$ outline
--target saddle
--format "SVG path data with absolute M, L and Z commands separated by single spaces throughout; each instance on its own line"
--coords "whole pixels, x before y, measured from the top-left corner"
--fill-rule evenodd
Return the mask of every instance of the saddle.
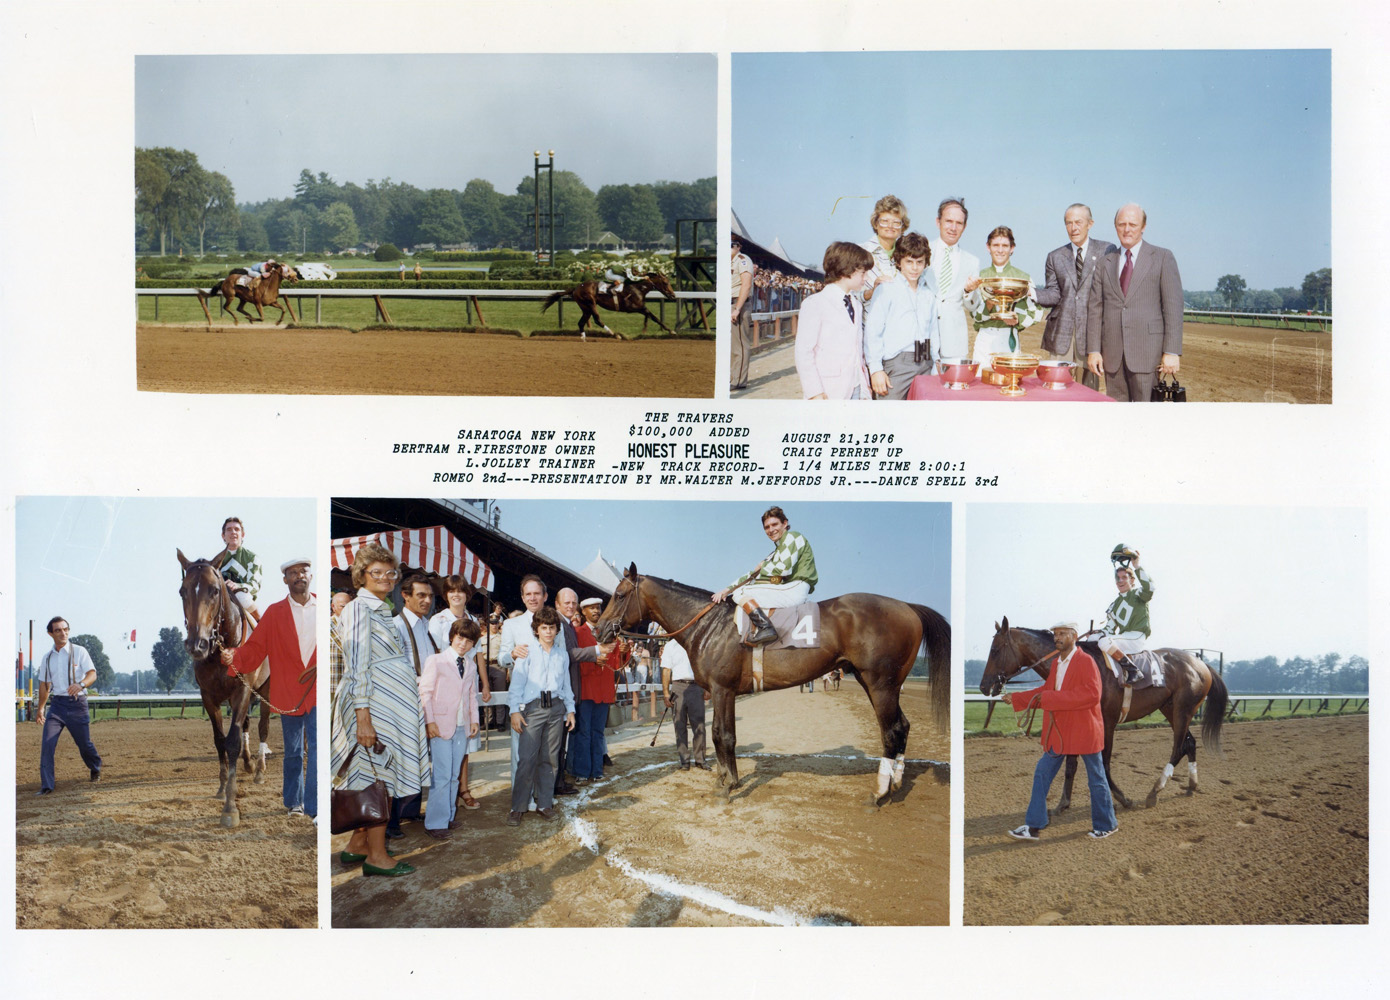
M 1160 687 L 1164 686 L 1162 663 L 1157 654 L 1148 650 L 1129 655 L 1140 673 L 1140 679 L 1133 685 L 1125 685 L 1123 689 L 1123 698 L 1118 722 L 1124 722 L 1129 716 L 1132 698 L 1134 690 L 1152 687 Z M 1111 668 L 1116 673 L 1117 679 L 1123 680 L 1119 665 L 1108 657 Z
M 791 608 L 764 608 L 778 634 L 778 639 L 761 648 L 781 649 L 785 648 L 808 649 L 819 648 L 820 622 L 819 603 L 808 602 Z M 740 631 L 740 638 L 746 640 L 752 632 L 751 624 L 740 607 L 737 614 Z

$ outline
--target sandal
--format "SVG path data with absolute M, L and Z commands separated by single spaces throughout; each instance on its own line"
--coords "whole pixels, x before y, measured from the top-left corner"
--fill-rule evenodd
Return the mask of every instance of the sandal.
M 375 876 L 396 877 L 413 873 L 417 869 L 403 861 L 399 861 L 391 868 L 380 868 L 364 862 L 362 871 L 364 876 Z
M 459 796 L 459 801 L 465 809 L 472 810 L 480 809 L 480 803 L 471 795 L 469 791 L 465 789 Z

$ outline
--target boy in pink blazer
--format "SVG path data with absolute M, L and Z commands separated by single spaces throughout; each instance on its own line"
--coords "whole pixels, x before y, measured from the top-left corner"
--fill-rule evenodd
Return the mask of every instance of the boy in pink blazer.
M 435 839 L 447 840 L 454 825 L 460 766 L 465 756 L 468 740 L 478 732 L 478 682 L 476 668 L 468 654 L 481 634 L 479 625 L 466 617 L 453 622 L 449 634 L 450 650 L 430 655 L 422 665 L 419 680 L 419 696 L 430 744 L 432 775 L 424 822 L 426 834 Z
M 866 273 L 875 265 L 872 255 L 860 245 L 847 242 L 834 242 L 827 248 L 823 261 L 826 287 L 805 299 L 800 309 L 794 351 L 795 363 L 805 399 L 869 399 L 869 381 L 863 358 L 863 303 L 857 294 L 863 287 Z

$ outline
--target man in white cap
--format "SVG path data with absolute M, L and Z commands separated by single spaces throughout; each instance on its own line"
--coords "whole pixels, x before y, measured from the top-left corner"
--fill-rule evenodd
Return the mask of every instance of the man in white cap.
M 1091 803 L 1092 829 L 1088 836 L 1100 840 L 1113 834 L 1118 826 L 1102 758 L 1104 729 L 1100 705 L 1102 689 L 1098 668 L 1093 659 L 1077 647 L 1078 627 L 1075 622 L 1060 622 L 1052 628 L 1057 651 L 1056 661 L 1042 686 L 1006 696 L 1015 712 L 1027 710 L 1035 701 L 1044 713 L 1041 741 L 1045 752 L 1036 765 L 1031 797 L 1024 824 L 1008 832 L 1014 839 L 1036 841 L 1048 822 L 1047 795 L 1066 755 L 1080 755 L 1085 765 Z
M 281 563 L 282 578 L 290 593 L 287 598 L 269 605 L 246 642 L 234 650 L 223 650 L 220 656 L 230 675 L 254 672 L 268 657 L 270 663 L 269 698 L 272 708 L 261 705 L 261 711 L 275 710 L 281 718 L 284 747 L 283 776 L 283 802 L 290 815 L 307 815 L 316 822 L 317 804 L 316 703 L 315 697 L 316 649 L 316 600 L 309 587 L 312 580 L 311 559 L 297 558 Z

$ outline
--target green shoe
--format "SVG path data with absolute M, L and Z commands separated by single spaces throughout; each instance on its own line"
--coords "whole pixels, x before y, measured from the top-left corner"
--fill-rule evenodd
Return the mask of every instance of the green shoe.
M 377 876 L 394 877 L 412 874 L 416 869 L 412 866 L 402 861 L 397 863 L 391 868 L 380 868 L 364 862 L 363 871 L 364 876 Z
M 367 856 L 348 852 L 345 850 L 340 853 L 339 858 L 342 865 L 349 866 L 353 866 L 364 863 Z M 388 855 L 394 857 L 395 855 L 388 850 Z

